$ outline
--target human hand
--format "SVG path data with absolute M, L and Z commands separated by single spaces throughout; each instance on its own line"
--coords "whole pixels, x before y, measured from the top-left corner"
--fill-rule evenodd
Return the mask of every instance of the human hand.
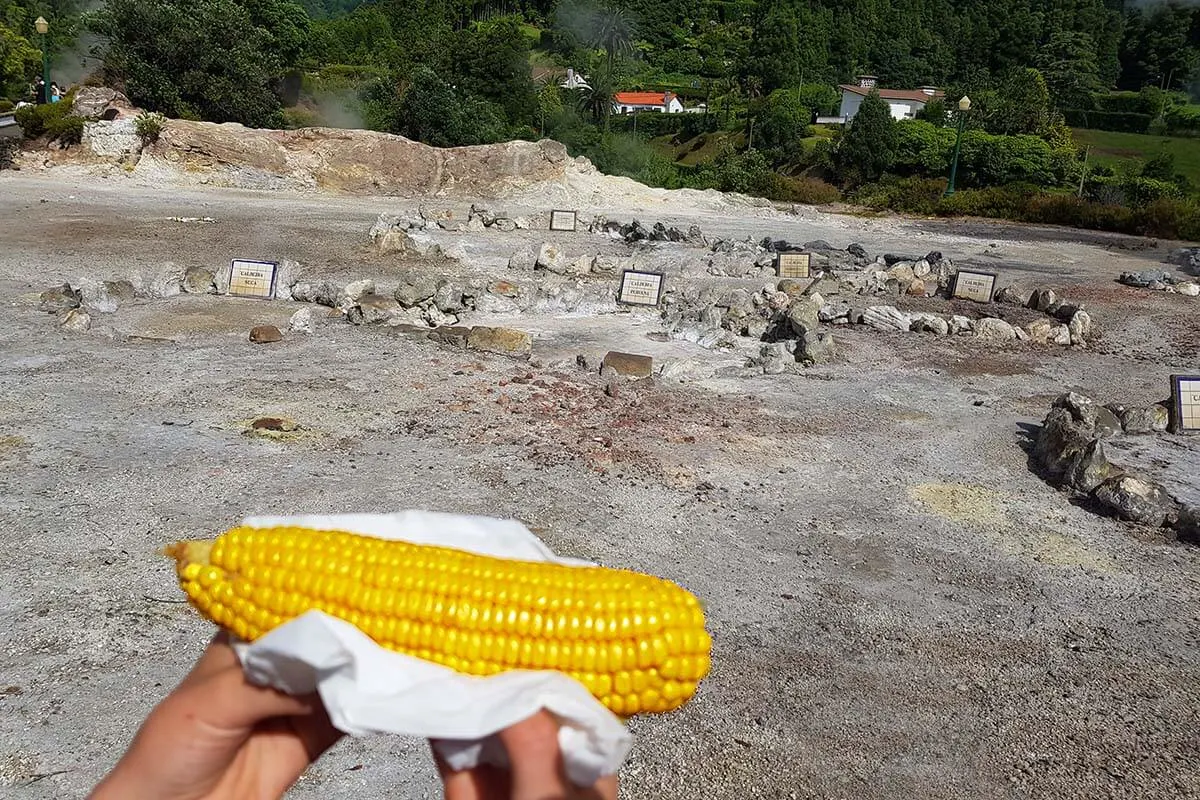
M 247 682 L 239 659 L 223 633 L 214 638 L 189 675 L 152 711 L 123 758 L 90 796 L 90 800 L 260 800 L 281 798 L 307 767 L 340 738 L 315 694 L 298 698 Z
M 489 765 L 453 772 L 435 751 L 435 759 L 445 787 L 445 800 L 616 800 L 618 783 L 615 775 L 602 778 L 595 786 L 586 788 L 577 787 L 568 780 L 564 773 L 558 741 L 558 725 L 548 713 L 543 711 L 502 731 L 498 735 L 507 752 L 510 765 L 507 770 Z

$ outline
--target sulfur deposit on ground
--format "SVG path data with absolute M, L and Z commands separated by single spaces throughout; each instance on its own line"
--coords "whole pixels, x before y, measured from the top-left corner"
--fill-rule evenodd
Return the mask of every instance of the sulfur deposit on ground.
M 1170 528 L 1132 525 L 1053 485 L 1031 463 L 1041 421 L 1065 391 L 1144 409 L 1165 399 L 1170 373 L 1197 372 L 1197 297 L 1116 283 L 1121 274 L 1163 269 L 1180 286 L 1195 277 L 1172 255 L 1181 245 L 1023 226 L 840 216 L 705 194 L 675 195 L 602 178 L 545 143 L 397 157 L 407 145 L 360 134 L 254 132 L 174 123 L 159 146 L 135 157 L 25 156 L 21 172 L 0 174 L 0 544 L 0 616 L 0 795 L 27 798 L 81 797 L 115 759 L 149 709 L 184 673 L 211 631 L 181 600 L 163 543 L 209 536 L 250 514 L 417 508 L 522 518 L 559 553 L 664 575 L 704 598 L 714 641 L 714 672 L 683 711 L 631 722 L 638 743 L 622 774 L 624 798 L 1175 798 L 1200 796 L 1200 548 L 1177 542 Z M 306 774 L 291 796 L 330 798 L 437 797 L 436 779 L 423 742 L 382 738 L 344 742 Z M 1114 439 L 1110 457 L 1140 464 L 1186 500 L 1178 465 L 1194 463 L 1195 439 L 1160 432 Z M 277 259 L 285 300 L 240 299 L 216 294 L 231 258 Z M 656 268 L 666 273 L 662 310 L 617 307 L 620 269 Z M 963 267 L 998 271 L 1005 302 L 949 300 L 940 279 Z M 780 287 L 771 265 L 780 239 L 806 248 L 827 278 Z M 580 231 L 547 231 L 550 208 L 578 209 Z M 383 155 L 396 171 L 351 176 L 354 161 Z

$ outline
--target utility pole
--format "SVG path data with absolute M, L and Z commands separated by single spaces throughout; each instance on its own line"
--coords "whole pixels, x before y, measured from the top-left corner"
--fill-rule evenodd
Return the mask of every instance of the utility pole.
M 42 95 L 38 101 L 42 103 L 49 103 L 51 99 L 50 92 L 49 54 L 48 47 L 48 35 L 49 25 L 45 17 L 39 16 L 35 22 L 35 28 L 41 39 L 43 59 L 43 80 Z
M 1082 198 L 1087 171 L 1088 160 L 1090 153 L 1090 146 L 1085 148 L 1085 153 L 1077 197 Z
M 959 112 L 957 130 L 950 174 L 947 188 L 943 196 L 948 197 L 954 194 L 956 182 L 959 155 L 966 114 L 969 110 L 971 103 L 970 98 L 964 95 L 958 103 Z

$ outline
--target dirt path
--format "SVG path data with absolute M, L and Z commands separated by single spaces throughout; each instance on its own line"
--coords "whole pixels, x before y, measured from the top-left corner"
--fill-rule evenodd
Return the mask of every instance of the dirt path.
M 760 212 L 708 218 L 677 210 L 710 233 L 862 241 L 870 250 L 943 251 L 956 259 L 985 258 L 1086 298 L 1106 336 L 1090 350 L 1043 350 L 857 329 L 839 332 L 843 361 L 795 375 L 622 386 L 613 398 L 598 375 L 570 366 L 569 351 L 645 344 L 647 328 L 616 317 L 530 318 L 528 327 L 545 331 L 531 364 L 448 349 L 371 329 L 337 325 L 262 348 L 244 341 L 250 324 L 284 321 L 298 305 L 191 296 L 124 305 L 106 325 L 115 332 L 151 334 L 178 342 L 61 333 L 37 307 L 37 293 L 56 282 L 147 274 L 165 263 L 218 265 L 233 256 L 291 258 L 337 280 L 385 276 L 396 266 L 365 251 L 365 231 L 395 201 L 210 190 L 154 191 L 122 183 L 2 176 L 0 184 L 0 544 L 0 733 L 0 795 L 24 798 L 81 797 L 120 753 L 148 709 L 179 679 L 211 631 L 179 601 L 172 570 L 155 552 L 166 540 L 210 535 L 252 513 L 385 511 L 406 507 L 520 517 L 559 552 L 676 579 L 706 600 L 715 644 L 713 673 L 684 711 L 631 723 L 638 740 L 623 775 L 626 798 L 1174 798 L 1200 796 L 1200 549 L 1177 546 L 1076 507 L 1028 471 L 1022 442 L 1064 386 L 1128 403 L 1161 400 L 1170 370 L 1195 369 L 1194 311 L 1184 298 L 1115 288 L 1110 279 L 1129 264 L 1152 266 L 1156 252 L 1040 238 L 1019 241 L 898 221 Z M 342 743 L 299 783 L 295 798 L 436 797 L 435 774 L 422 742 L 380 738 Z M 285 414 L 303 425 L 303 435 L 276 443 L 243 435 L 248 419 Z M 541 233 L 489 240 L 497 250 L 545 238 Z M 171 222 L 170 217 L 207 217 L 213 224 Z

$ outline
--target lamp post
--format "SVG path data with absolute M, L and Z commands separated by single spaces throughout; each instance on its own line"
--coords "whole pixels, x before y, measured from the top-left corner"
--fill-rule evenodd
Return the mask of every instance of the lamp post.
M 954 194 L 959 155 L 966 114 L 969 110 L 971 103 L 970 98 L 964 95 L 958 102 L 958 106 L 959 110 L 955 145 L 949 181 L 944 196 L 949 196 Z
M 47 36 L 49 28 L 49 24 L 44 17 L 40 16 L 35 20 L 34 26 L 41 39 L 41 47 L 43 55 L 43 80 L 42 95 L 39 102 L 48 103 L 50 100 L 50 87 L 49 60 L 47 40 Z

